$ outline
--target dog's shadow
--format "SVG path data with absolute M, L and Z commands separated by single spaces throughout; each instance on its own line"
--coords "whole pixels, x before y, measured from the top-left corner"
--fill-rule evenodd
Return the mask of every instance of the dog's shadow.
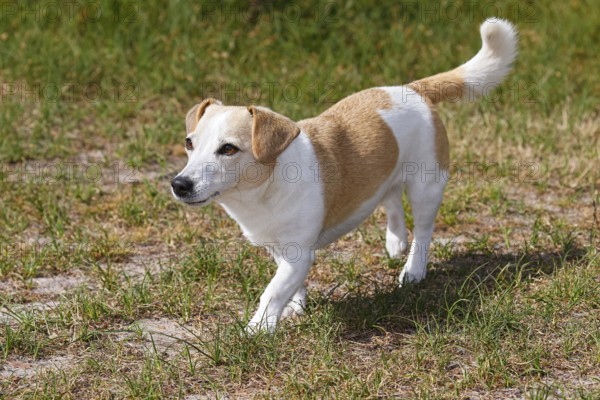
M 586 251 L 582 248 L 575 247 L 565 251 L 549 252 L 536 252 L 513 254 L 476 254 L 472 252 L 458 253 L 446 261 L 430 264 L 428 275 L 423 282 L 399 288 L 395 281 L 380 285 L 369 281 L 368 289 L 360 289 L 348 291 L 336 299 L 329 295 L 320 296 L 314 305 L 326 307 L 331 310 L 333 320 L 342 322 L 343 336 L 356 341 L 369 341 L 374 335 L 380 335 L 383 331 L 395 333 L 414 333 L 419 326 L 429 321 L 441 325 L 449 321 L 449 312 L 455 316 L 482 302 L 482 297 L 492 296 L 499 291 L 507 290 L 540 274 L 552 274 L 569 262 L 575 261 L 583 257 Z

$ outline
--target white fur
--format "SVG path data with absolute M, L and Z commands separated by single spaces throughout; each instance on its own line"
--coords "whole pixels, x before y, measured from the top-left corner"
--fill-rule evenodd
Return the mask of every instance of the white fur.
M 397 257 L 405 251 L 409 251 L 408 259 L 400 275 L 400 286 L 405 282 L 418 282 L 425 277 L 429 245 L 432 237 L 434 220 L 441 202 L 444 189 L 448 178 L 447 171 L 440 166 L 436 157 L 435 140 L 435 129 L 430 108 L 417 93 L 406 87 L 386 87 L 385 89 L 393 100 L 393 108 L 379 112 L 393 132 L 399 143 L 399 158 L 398 165 L 394 173 L 394 179 L 383 201 L 388 215 L 388 224 L 386 232 L 386 248 L 390 256 Z M 413 242 L 408 246 L 402 206 L 402 194 L 405 189 L 413 210 L 413 216 L 415 224 Z

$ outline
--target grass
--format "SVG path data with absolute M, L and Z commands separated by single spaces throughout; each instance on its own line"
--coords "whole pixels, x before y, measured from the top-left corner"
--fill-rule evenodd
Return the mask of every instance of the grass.
M 3 2 L 0 22 L 0 398 L 184 398 L 193 394 L 222 398 L 597 398 L 600 394 L 600 239 L 598 151 L 600 88 L 598 43 L 600 12 L 591 0 L 547 5 L 522 1 L 480 2 L 384 2 L 375 7 L 369 2 L 330 3 L 318 1 L 234 3 L 176 1 L 100 2 Z M 219 208 L 186 209 L 171 198 L 168 178 L 186 163 L 183 145 L 185 112 L 203 97 L 215 96 L 230 104 L 262 104 L 296 119 L 315 115 L 346 95 L 370 86 L 399 84 L 454 67 L 468 59 L 479 48 L 478 23 L 495 14 L 513 20 L 520 31 L 520 54 L 513 74 L 493 96 L 471 104 L 443 104 L 439 109 L 450 136 L 453 172 L 437 221 L 428 279 L 402 291 L 395 285 L 403 260 L 390 260 L 384 250 L 385 218 L 379 210 L 358 229 L 320 252 L 309 278 L 309 304 L 306 316 L 285 322 L 274 335 L 248 336 L 243 329 L 275 267 L 265 251 L 245 244 L 235 223 Z

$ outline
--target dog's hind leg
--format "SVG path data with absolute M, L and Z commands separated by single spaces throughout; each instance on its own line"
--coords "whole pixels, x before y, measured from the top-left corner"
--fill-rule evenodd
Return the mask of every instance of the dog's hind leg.
M 428 253 L 434 227 L 435 218 L 442 200 L 444 188 L 446 183 L 443 179 L 438 181 L 433 179 L 424 182 L 419 179 L 409 181 L 407 189 L 408 196 L 411 203 L 414 221 L 414 237 L 410 247 L 408 259 L 400 275 L 400 284 L 418 282 L 425 278 L 427 270 Z
M 393 187 L 392 187 L 384 199 L 383 203 L 387 216 L 386 243 L 386 249 L 390 257 L 394 258 L 398 258 L 408 250 L 408 240 L 402 199 L 403 191 L 402 186 L 398 185 Z

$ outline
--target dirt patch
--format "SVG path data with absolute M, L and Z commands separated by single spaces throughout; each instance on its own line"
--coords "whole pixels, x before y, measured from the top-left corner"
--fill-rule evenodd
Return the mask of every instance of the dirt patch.
M 81 272 L 74 275 L 64 275 L 64 274 L 47 277 L 33 278 L 32 281 L 34 285 L 32 292 L 35 294 L 46 296 L 55 296 L 64 293 L 85 283 L 87 279 L 83 275 Z
M 475 400 L 484 399 L 523 399 L 523 393 L 518 389 L 513 389 L 509 388 L 507 389 L 500 389 L 492 391 L 472 391 L 466 392 L 463 398 Z
M 168 266 L 171 260 L 171 259 L 175 257 L 168 254 L 153 253 L 155 254 L 145 254 L 135 255 L 127 262 L 122 264 L 114 265 L 114 267 L 120 269 L 123 275 L 135 282 L 141 281 L 146 274 L 154 275 L 162 271 L 167 266 Z
M 174 320 L 166 318 L 158 319 L 143 319 L 135 322 L 133 326 L 137 325 L 142 331 L 142 337 L 144 341 L 144 348 L 149 351 L 154 351 L 155 348 L 158 353 L 165 353 L 171 356 L 176 355 L 183 347 L 184 342 L 197 340 L 201 332 L 199 332 L 191 326 L 179 324 Z
M 58 307 L 59 303 L 55 301 L 49 301 L 47 302 L 33 302 L 25 304 L 20 304 L 6 305 L 0 308 L 0 324 L 10 324 L 15 323 L 17 319 L 19 314 L 26 312 L 39 312 L 50 311 Z
M 47 359 L 31 360 L 20 358 L 7 360 L 5 364 L 0 367 L 0 378 L 6 379 L 15 378 L 30 378 L 42 372 L 50 370 L 58 370 L 66 368 L 70 365 L 73 365 L 74 357 L 72 356 L 55 356 Z

